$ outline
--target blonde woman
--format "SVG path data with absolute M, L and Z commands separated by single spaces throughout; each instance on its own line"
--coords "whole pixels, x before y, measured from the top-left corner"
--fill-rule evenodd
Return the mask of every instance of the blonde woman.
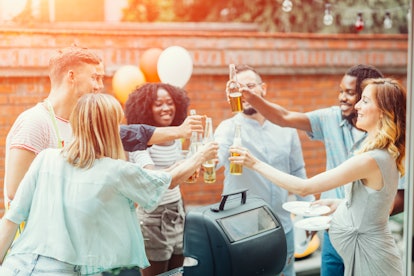
M 71 115 L 70 120 L 74 138 L 72 143 L 63 149 L 46 149 L 37 155 L 28 172 L 23 179 L 9 210 L 3 218 L 0 227 L 0 275 L 84 275 L 98 273 L 115 267 L 132 266 L 147 267 L 149 263 L 145 254 L 143 240 L 134 209 L 134 202 L 150 210 L 155 208 L 167 189 L 186 179 L 204 161 L 216 157 L 218 146 L 214 143 L 207 144 L 200 153 L 168 172 L 145 170 L 134 164 L 126 161 L 119 133 L 119 125 L 123 117 L 122 107 L 113 96 L 105 94 L 86 94 L 80 98 Z M 17 228 L 22 221 L 26 221 L 26 227 L 18 240 L 10 247 Z M 5 254 L 11 248 L 5 260 Z
M 328 190 L 350 183 L 346 188 L 347 192 L 345 200 L 335 199 L 323 199 L 316 203 L 331 206 L 333 213 L 329 231 L 331 242 L 345 262 L 345 275 L 349 276 L 386 275 L 402 275 L 402 260 L 388 226 L 388 219 L 397 190 L 399 175 L 404 175 L 406 108 L 406 91 L 396 80 L 384 78 L 365 80 L 362 85 L 363 91 L 361 99 L 355 107 L 358 112 L 356 126 L 361 129 L 367 131 L 367 136 L 360 148 L 351 158 L 335 168 L 308 179 L 301 179 L 279 171 L 252 156 L 245 148 L 233 147 L 230 152 L 240 153 L 241 157 L 231 157 L 230 160 L 241 163 L 265 176 L 275 184 L 293 193 L 303 195 L 319 193 Z

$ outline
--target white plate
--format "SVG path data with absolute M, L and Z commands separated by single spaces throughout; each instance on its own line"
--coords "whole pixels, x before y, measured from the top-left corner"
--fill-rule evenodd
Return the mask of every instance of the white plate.
M 331 220 L 331 216 L 319 216 L 315 217 L 312 217 L 300 220 L 295 223 L 296 227 L 310 231 L 316 231 L 328 229 L 330 226 L 329 224 Z
M 296 215 L 298 215 L 307 217 L 312 216 L 319 216 L 327 213 L 330 212 L 330 208 L 328 206 L 322 205 L 310 205 L 310 202 L 300 201 L 290 201 L 283 204 L 282 207 L 286 210 Z

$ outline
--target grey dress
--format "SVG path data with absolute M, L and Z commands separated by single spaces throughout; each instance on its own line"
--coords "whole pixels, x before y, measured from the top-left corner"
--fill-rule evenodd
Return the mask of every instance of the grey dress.
M 393 203 L 397 190 L 399 175 L 395 162 L 391 155 L 385 150 L 374 150 L 362 154 L 368 154 L 375 159 L 380 169 L 384 182 L 384 186 L 379 192 L 364 186 L 361 180 L 353 182 L 349 195 L 338 207 L 332 218 L 331 225 L 329 231 L 332 244 L 343 259 L 345 267 L 345 276 L 371 276 L 388 275 L 386 276 L 403 275 L 402 268 L 402 260 L 394 239 L 389 228 L 388 222 L 389 218 L 389 211 Z

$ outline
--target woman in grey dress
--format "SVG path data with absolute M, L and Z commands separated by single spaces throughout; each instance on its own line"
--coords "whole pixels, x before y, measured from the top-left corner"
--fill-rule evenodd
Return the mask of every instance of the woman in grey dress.
M 389 214 L 393 205 L 393 200 L 397 190 L 399 175 L 404 175 L 405 141 L 406 111 L 406 92 L 403 86 L 395 80 L 386 78 L 379 79 L 367 79 L 362 85 L 363 91 L 361 100 L 356 104 L 357 116 L 356 126 L 366 131 L 367 136 L 360 148 L 354 153 L 352 157 L 339 166 L 308 179 L 302 179 L 286 174 L 275 169 L 251 155 L 244 147 L 232 147 L 230 151 L 241 155 L 237 157 L 230 157 L 231 161 L 238 162 L 260 173 L 277 185 L 301 196 L 320 193 L 344 185 L 346 192 L 346 199 L 327 199 L 316 201 L 315 204 L 328 205 L 333 213 L 329 231 L 332 244 L 344 260 L 345 268 L 345 275 L 361 276 L 376 275 L 402 275 L 402 260 L 388 225 Z

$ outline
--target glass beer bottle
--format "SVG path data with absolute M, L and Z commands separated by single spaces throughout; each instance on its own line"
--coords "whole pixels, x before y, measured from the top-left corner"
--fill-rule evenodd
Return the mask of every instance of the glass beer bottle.
M 242 94 L 240 91 L 240 86 L 237 80 L 235 65 L 230 63 L 229 68 L 229 81 L 227 89 L 228 89 L 228 95 L 232 112 L 242 112 L 243 110 L 242 102 L 241 97 L 242 99 Z
M 200 146 L 201 142 L 199 138 L 199 136 L 197 132 L 192 132 L 190 139 L 190 143 L 189 147 L 188 156 L 189 157 L 196 153 L 198 150 Z M 198 177 L 199 169 L 198 169 L 184 182 L 189 183 L 194 183 L 196 182 Z M 196 111 L 193 109 L 190 110 L 190 115 L 196 115 Z
M 234 146 L 241 146 L 241 125 L 236 123 L 235 132 L 233 143 Z M 242 164 L 238 164 L 231 162 L 230 163 L 230 174 L 235 175 L 241 175 L 243 171 L 243 167 Z M 239 156 L 238 154 L 234 153 L 230 154 L 233 156 Z
M 215 163 L 214 160 L 209 160 L 203 163 L 204 177 L 204 182 L 207 183 L 215 183 L 216 179 Z M 212 122 L 212 118 L 208 117 L 207 116 L 205 124 L 204 139 L 204 143 L 207 143 L 214 140 L 214 136 Z

